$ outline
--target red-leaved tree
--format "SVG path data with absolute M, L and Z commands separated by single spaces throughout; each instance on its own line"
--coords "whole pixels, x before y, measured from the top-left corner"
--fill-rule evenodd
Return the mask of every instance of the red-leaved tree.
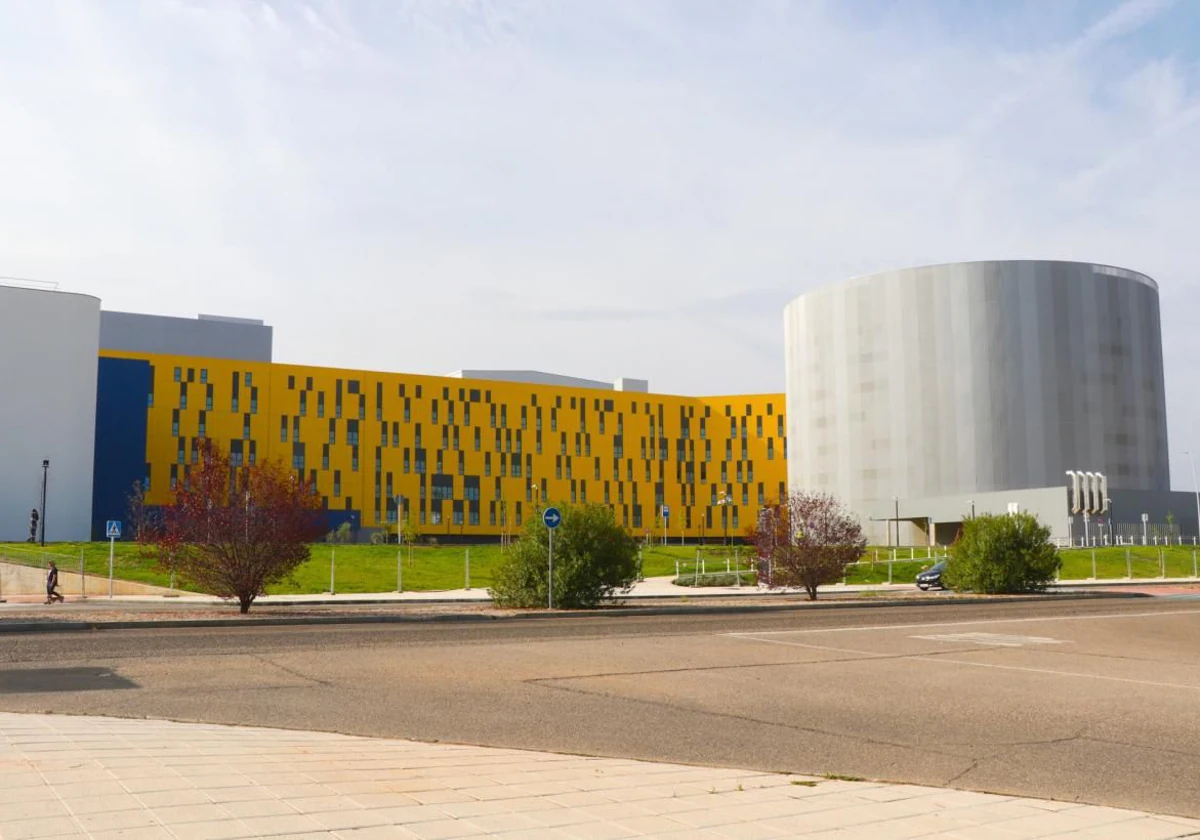
M 174 492 L 173 503 L 162 508 L 152 527 L 143 530 L 142 542 L 155 546 L 161 564 L 171 565 L 178 574 L 202 590 L 225 598 L 238 600 L 242 614 L 248 612 L 251 604 L 269 585 L 284 579 L 310 556 L 310 543 L 324 535 L 324 515 L 321 498 L 310 484 L 274 460 L 247 466 L 233 466 L 224 450 L 211 441 L 203 441 L 197 462 Z
M 843 577 L 847 566 L 863 557 L 867 542 L 858 523 L 832 495 L 817 492 L 795 491 L 784 503 L 764 508 L 757 524 L 747 533 L 748 541 L 754 545 L 759 562 L 760 576 L 771 588 L 804 588 L 810 600 L 816 600 L 818 587 L 840 581 Z M 770 571 L 763 575 L 764 568 Z

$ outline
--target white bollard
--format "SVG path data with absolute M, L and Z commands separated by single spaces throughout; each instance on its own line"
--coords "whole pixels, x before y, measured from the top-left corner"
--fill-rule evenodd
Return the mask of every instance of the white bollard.
M 330 594 L 331 596 L 336 594 L 335 587 L 335 549 L 331 549 L 330 585 Z

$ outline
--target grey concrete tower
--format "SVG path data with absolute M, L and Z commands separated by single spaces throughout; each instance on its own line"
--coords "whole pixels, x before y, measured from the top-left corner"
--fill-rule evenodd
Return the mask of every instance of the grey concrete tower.
M 830 491 L 856 510 L 875 509 L 871 501 L 1063 486 L 1068 468 L 1105 472 L 1113 489 L 1167 491 L 1169 478 L 1158 285 L 1147 276 L 1130 270 L 1086 263 L 1020 260 L 960 263 L 906 269 L 857 278 L 801 295 L 785 308 L 786 377 L 790 487 Z

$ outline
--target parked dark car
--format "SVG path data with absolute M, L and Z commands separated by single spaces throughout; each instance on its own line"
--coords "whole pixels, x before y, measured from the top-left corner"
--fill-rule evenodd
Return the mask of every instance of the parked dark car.
M 942 576 L 947 564 L 947 560 L 941 560 L 931 567 L 919 573 L 916 578 L 916 584 L 919 589 L 926 591 L 932 588 L 944 589 Z

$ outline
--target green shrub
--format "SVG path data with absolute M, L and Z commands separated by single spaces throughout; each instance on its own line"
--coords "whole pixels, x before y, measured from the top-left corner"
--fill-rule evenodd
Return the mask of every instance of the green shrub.
M 717 573 L 703 574 L 698 576 L 686 574 L 681 575 L 672 581 L 673 585 L 687 587 L 728 587 L 737 585 L 737 576 L 732 572 L 721 572 Z M 741 586 L 756 586 L 756 574 L 751 571 L 743 571 L 741 575 Z
M 616 521 L 612 508 L 597 504 L 575 506 L 559 504 L 563 519 L 553 537 L 553 601 L 556 608 L 588 608 L 596 606 L 619 590 L 627 591 L 637 577 L 637 543 Z M 548 602 L 548 530 L 537 515 L 528 521 L 520 538 L 512 546 L 496 574 L 491 594 L 497 605 L 507 607 L 545 607 Z
M 1050 541 L 1050 528 L 1040 524 L 1035 516 L 1027 513 L 1010 515 L 982 515 L 964 522 L 961 536 L 952 548 L 944 579 L 949 588 L 990 594 L 1041 591 L 1054 580 L 1061 562 L 1056 550 Z

